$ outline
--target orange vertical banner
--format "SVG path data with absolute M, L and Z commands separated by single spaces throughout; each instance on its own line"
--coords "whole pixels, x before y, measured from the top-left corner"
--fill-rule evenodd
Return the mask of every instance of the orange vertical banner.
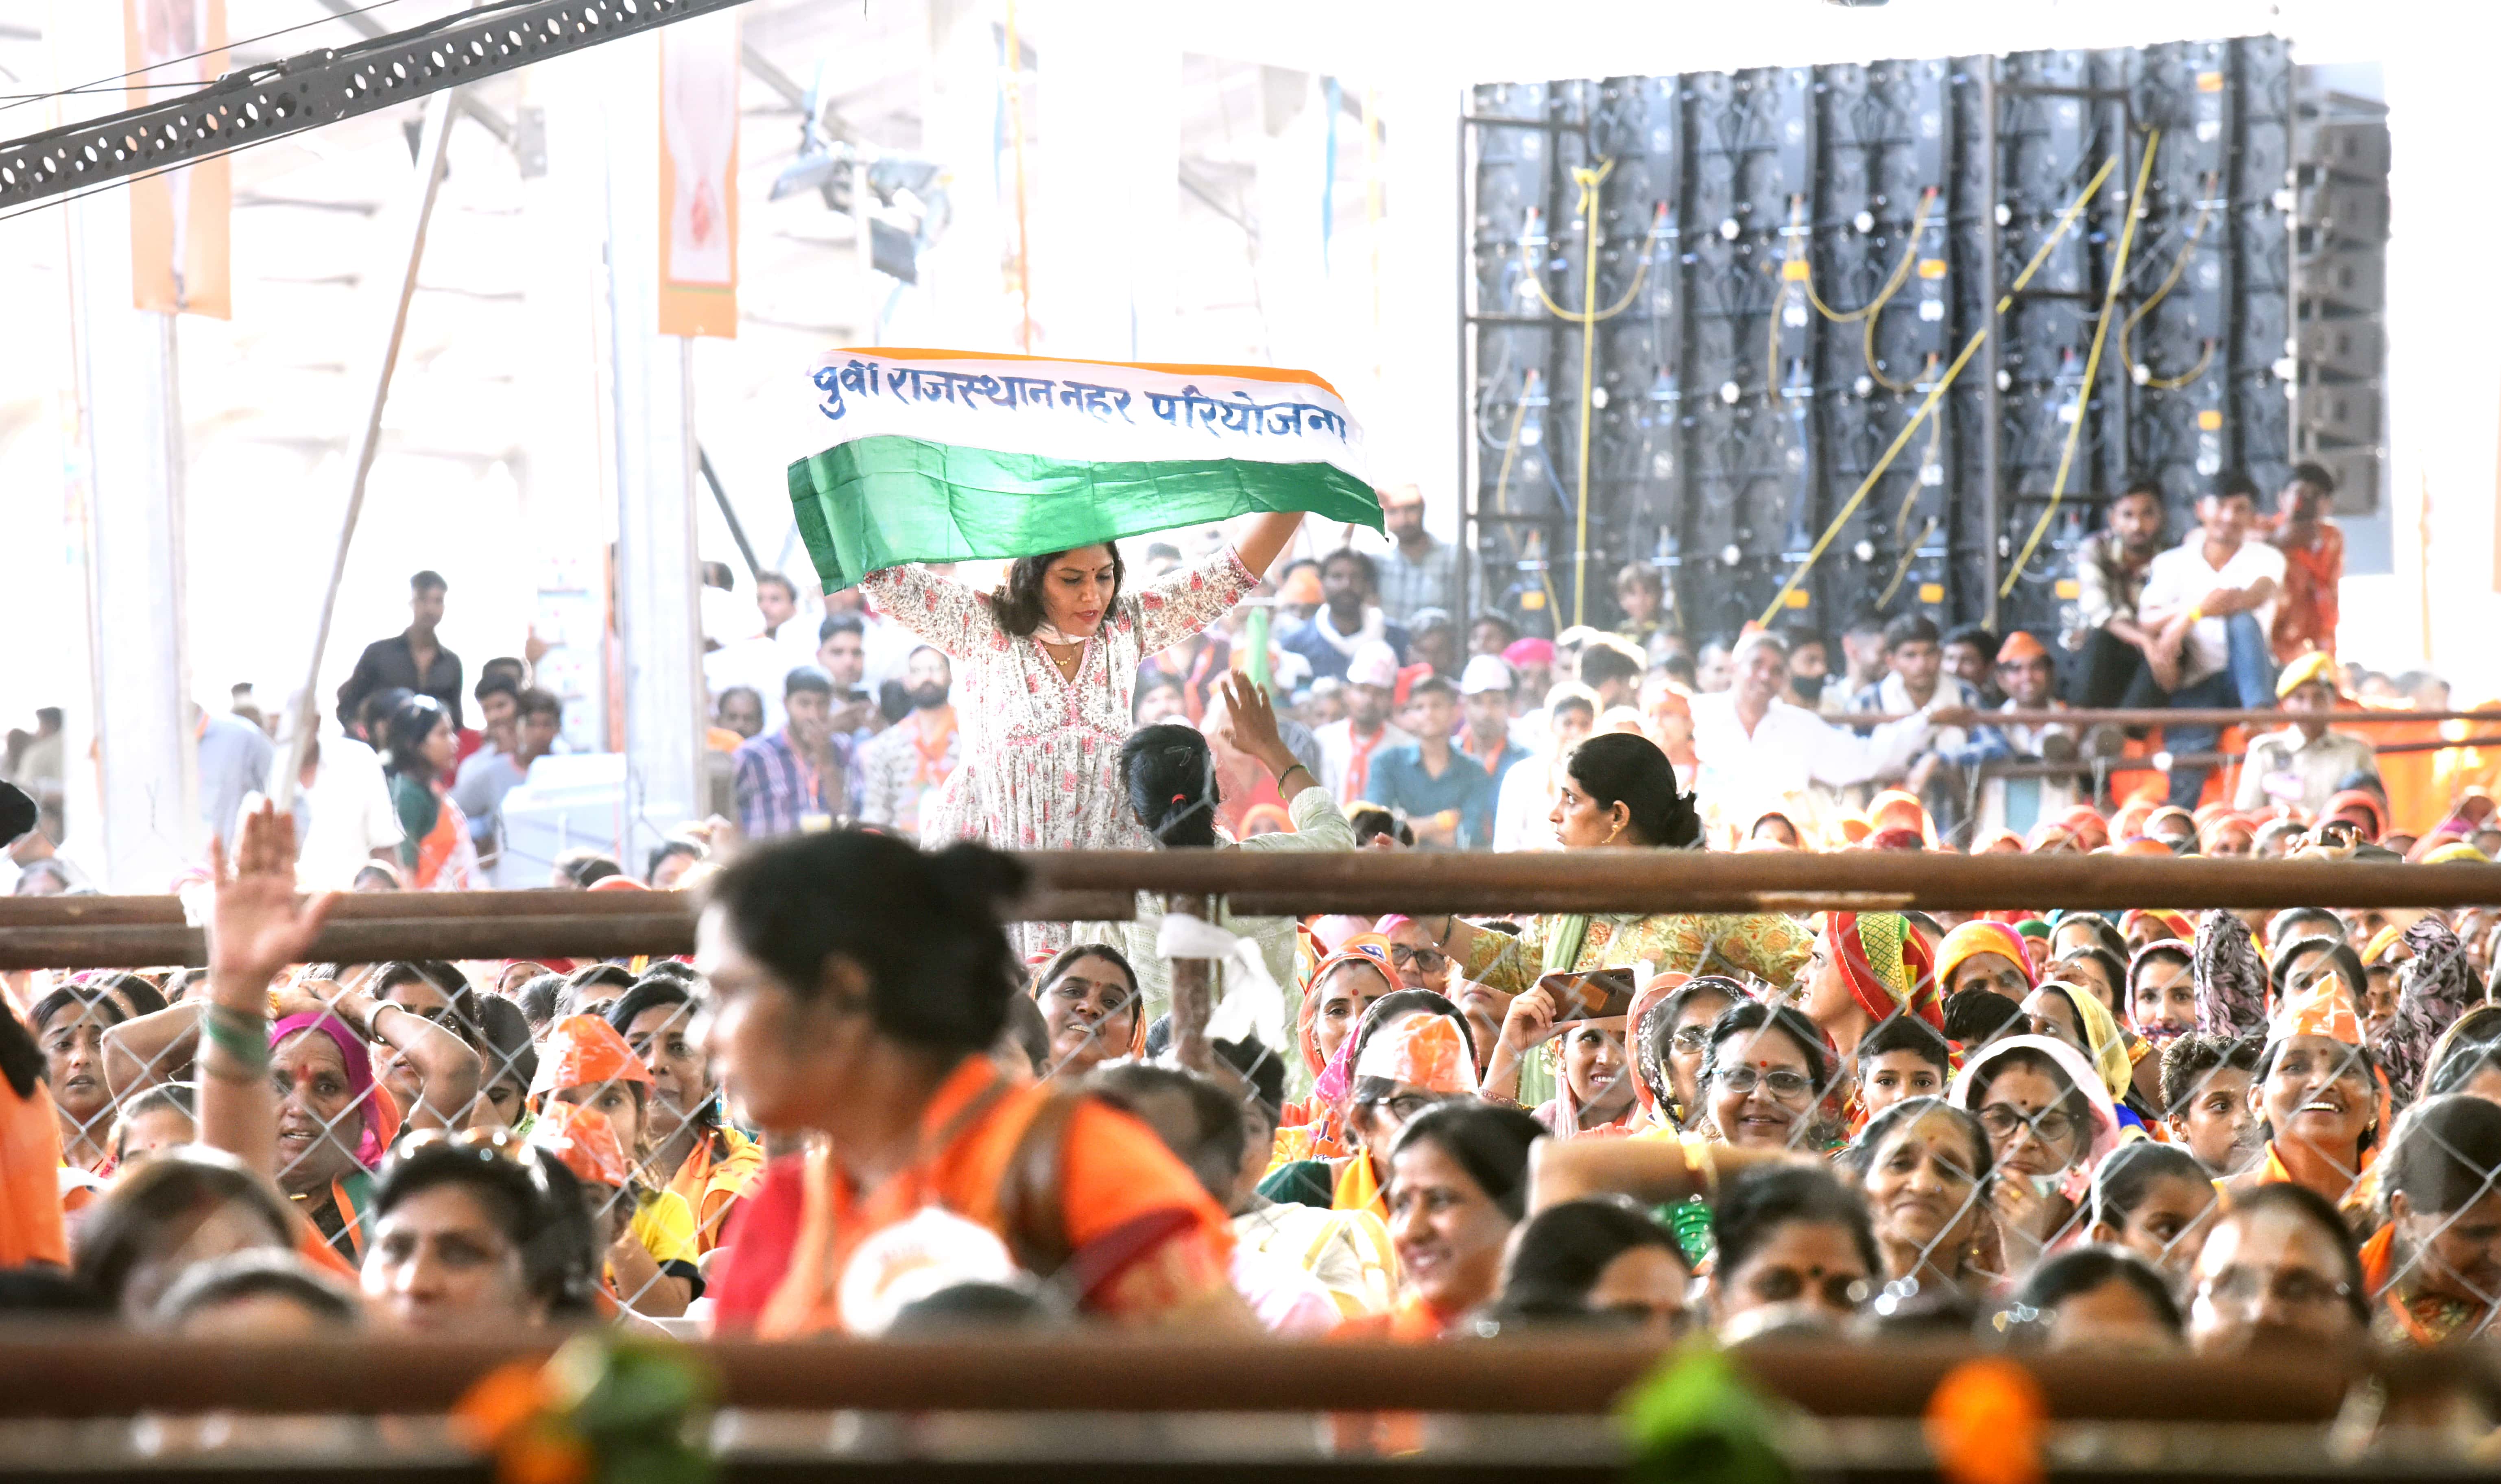
M 742 71 L 741 34 L 737 13 L 725 12 L 674 24 L 661 31 L 659 176 L 660 240 L 659 332 L 671 336 L 735 338 L 737 325 L 738 162 L 739 93 Z
M 222 155 L 133 181 L 129 186 L 133 258 L 134 307 L 149 311 L 231 318 L 229 257 L 230 164 Z M 226 70 L 226 0 L 123 0 L 126 62 L 132 73 L 128 96 L 133 106 L 173 96 L 210 82 Z

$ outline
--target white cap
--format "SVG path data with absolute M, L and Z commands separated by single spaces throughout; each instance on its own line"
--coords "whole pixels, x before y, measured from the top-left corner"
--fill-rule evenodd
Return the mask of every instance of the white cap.
M 1511 667 L 1499 657 L 1491 654 L 1478 654 L 1469 660 L 1463 671 L 1460 683 L 1461 694 L 1469 696 L 1497 691 L 1508 694 L 1514 687 L 1515 679 Z
M 1375 641 L 1359 646 L 1350 658 L 1346 677 L 1349 683 L 1390 688 L 1396 684 L 1398 666 L 1395 651 L 1384 642 Z

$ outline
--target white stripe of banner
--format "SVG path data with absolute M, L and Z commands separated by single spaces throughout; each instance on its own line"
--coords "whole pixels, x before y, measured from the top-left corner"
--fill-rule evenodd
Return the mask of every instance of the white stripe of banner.
M 820 358 L 811 374 L 816 451 L 864 438 L 891 435 L 936 443 L 1079 462 L 1150 462 L 1224 459 L 1284 464 L 1324 463 L 1365 479 L 1361 432 L 1337 395 L 1313 381 L 1237 379 L 1211 368 L 1155 369 L 1138 365 L 1004 358 L 897 358 L 867 350 L 836 350 Z

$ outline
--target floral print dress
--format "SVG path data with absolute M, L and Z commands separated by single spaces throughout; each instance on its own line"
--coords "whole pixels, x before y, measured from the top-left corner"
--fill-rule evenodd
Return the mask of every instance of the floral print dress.
M 953 665 L 953 702 L 962 729 L 962 759 L 922 821 L 922 841 L 933 847 L 966 840 L 1004 849 L 1149 849 L 1152 843 L 1129 808 L 1117 769 L 1118 751 L 1131 730 L 1132 692 L 1142 660 L 1211 626 L 1253 588 L 1257 581 L 1231 547 L 1117 599 L 1083 651 L 1072 682 L 1032 637 L 1013 637 L 998 626 L 986 594 L 915 565 L 872 573 L 861 585 L 883 613 L 949 655 Z M 1055 950 L 1070 941 L 1069 924 L 1024 924 L 1015 933 L 1019 950 L 1028 955 Z

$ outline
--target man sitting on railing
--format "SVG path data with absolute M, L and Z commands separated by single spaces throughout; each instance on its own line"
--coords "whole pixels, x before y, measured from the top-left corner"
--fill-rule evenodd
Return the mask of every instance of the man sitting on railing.
M 2270 544 L 2248 540 L 2256 510 L 2257 488 L 2246 474 L 2231 474 L 2198 503 L 2200 532 L 2153 559 L 2140 602 L 2140 620 L 2155 635 L 2147 661 L 2176 709 L 2264 709 L 2274 697 L 2274 673 L 2268 635 L 2284 570 L 2284 554 Z M 2209 725 L 2166 727 L 2165 745 L 2175 757 L 2212 751 L 2220 730 Z M 2205 765 L 2175 766 L 2170 769 L 2170 804 L 2194 809 L 2211 770 Z
M 2287 666 L 2277 679 L 2279 708 L 2315 716 L 2255 739 L 2250 745 L 2240 775 L 2235 807 L 2246 811 L 2271 804 L 2291 805 L 2314 819 L 2356 773 L 2378 778 L 2374 746 L 2362 737 L 2329 730 L 2329 719 L 2341 699 L 2333 658 L 2322 651 L 2311 651 Z

